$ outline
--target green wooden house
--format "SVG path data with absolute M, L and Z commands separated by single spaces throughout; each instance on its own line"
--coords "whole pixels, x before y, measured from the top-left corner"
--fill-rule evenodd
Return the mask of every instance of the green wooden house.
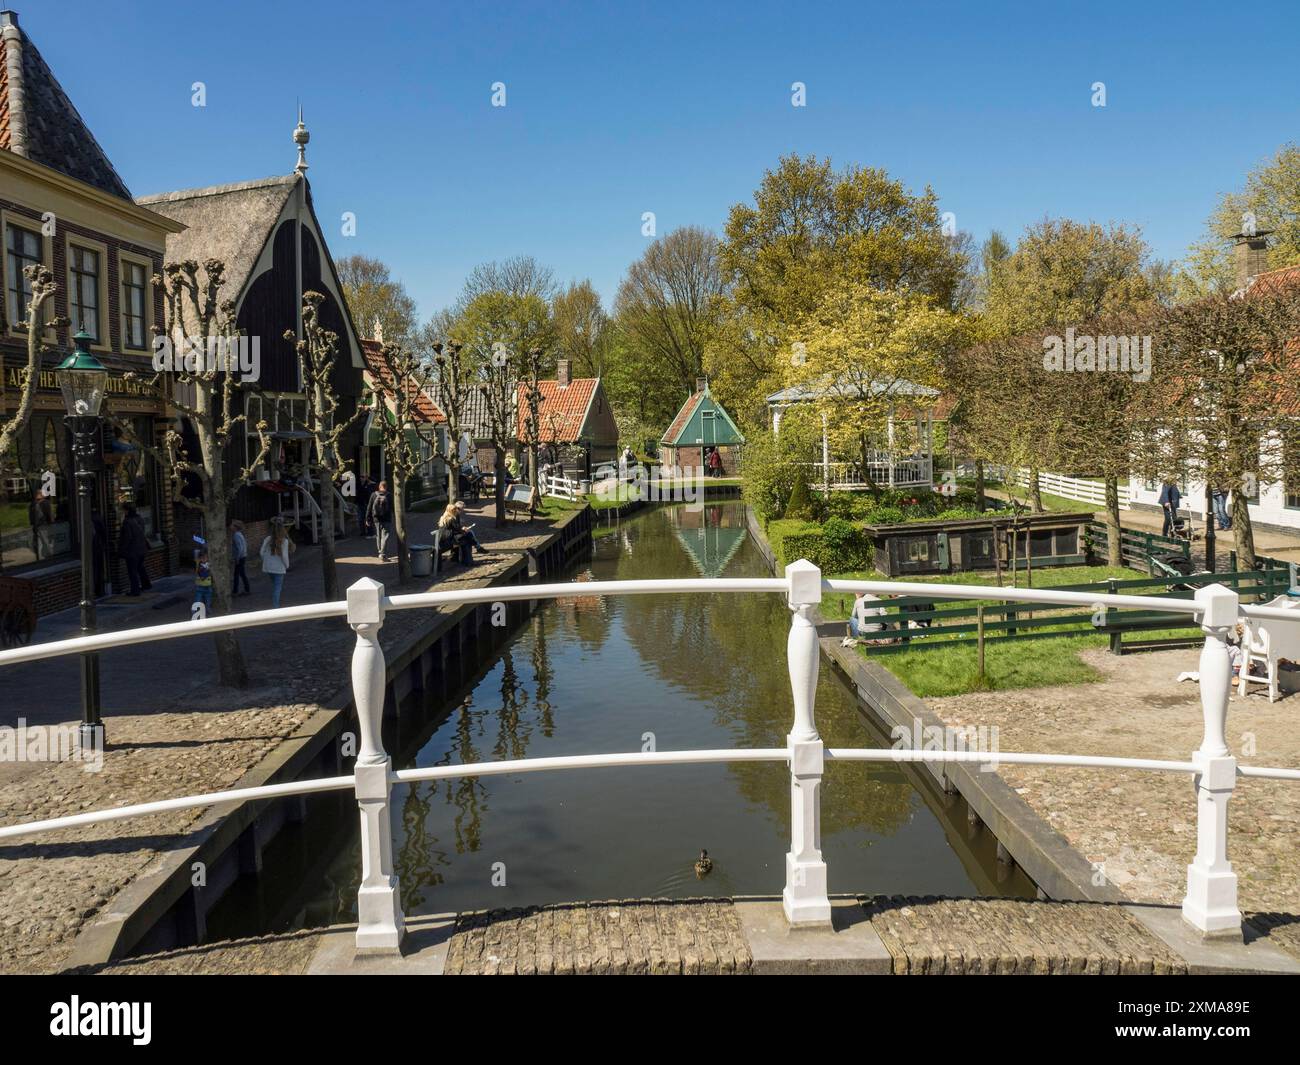
M 680 470 L 702 468 L 711 473 L 710 456 L 716 450 L 722 463 L 717 476 L 735 476 L 738 472 L 744 437 L 726 410 L 710 393 L 706 379 L 698 379 L 696 390 L 683 404 L 660 441 L 660 461 L 663 466 Z

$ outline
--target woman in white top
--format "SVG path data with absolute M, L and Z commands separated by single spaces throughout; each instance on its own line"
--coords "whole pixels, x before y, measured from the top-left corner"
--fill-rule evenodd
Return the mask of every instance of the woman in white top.
M 869 593 L 863 593 L 856 598 L 849 622 L 849 631 L 853 637 L 866 638 L 884 631 L 886 626 L 879 620 L 885 617 L 886 609 L 878 597 Z
M 279 609 L 284 577 L 289 568 L 289 559 L 294 546 L 287 534 L 283 520 L 279 517 L 272 519 L 270 534 L 263 540 L 260 551 L 263 572 L 271 577 L 272 585 L 272 609 Z

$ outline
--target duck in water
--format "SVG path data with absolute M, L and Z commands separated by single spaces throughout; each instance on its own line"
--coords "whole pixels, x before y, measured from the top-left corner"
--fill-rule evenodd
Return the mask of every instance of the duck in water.
M 711 873 L 713 866 L 713 861 L 708 855 L 707 850 L 701 850 L 699 858 L 694 865 L 695 874 L 698 879 L 702 879 Z

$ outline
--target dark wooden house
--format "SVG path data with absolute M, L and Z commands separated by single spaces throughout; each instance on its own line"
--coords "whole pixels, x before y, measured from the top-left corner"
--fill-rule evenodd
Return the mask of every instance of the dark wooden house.
M 1024 569 L 1027 560 L 1033 568 L 1061 565 L 1078 565 L 1086 562 L 1085 532 L 1094 515 L 1090 512 L 1067 513 L 1023 514 L 1013 519 L 1011 514 L 993 513 L 983 518 L 864 526 L 864 531 L 873 543 L 875 569 L 887 577 L 949 573 L 964 571 L 1010 569 L 1014 556 L 1016 569 Z
M 342 287 L 315 211 L 301 151 L 299 165 L 290 175 L 143 197 L 136 202 L 185 225 L 183 232 L 167 237 L 166 261 L 219 259 L 227 266 L 222 296 L 235 302 L 238 329 L 259 346 L 260 366 L 255 388 L 244 394 L 246 420 L 244 438 L 230 447 L 227 467 L 236 472 L 257 456 L 258 444 L 254 426 L 264 419 L 272 437 L 272 451 L 252 483 L 241 488 L 230 513 L 245 522 L 250 545 L 258 543 L 272 517 L 282 516 L 310 540 L 318 534 L 319 492 L 338 488 L 317 484 L 309 472 L 312 444 L 303 426 L 306 406 L 297 354 L 285 331 L 301 336 L 301 294 L 313 290 L 322 294 L 321 325 L 339 336 L 339 352 L 333 384 L 342 401 L 338 417 L 348 419 L 365 392 L 363 347 L 343 296 Z M 358 421 L 343 442 L 343 455 L 355 462 L 362 458 L 364 430 Z M 186 518 L 198 534 L 196 511 L 178 510 L 178 521 Z M 294 140 L 305 145 L 306 132 L 300 121 Z

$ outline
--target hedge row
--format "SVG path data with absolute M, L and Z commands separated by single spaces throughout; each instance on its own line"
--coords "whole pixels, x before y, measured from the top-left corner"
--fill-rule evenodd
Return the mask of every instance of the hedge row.
M 772 521 L 767 525 L 767 535 L 781 566 L 805 557 L 827 573 L 840 573 L 872 569 L 873 551 L 871 541 L 862 530 L 842 518 L 830 518 L 824 524 L 788 519 Z

